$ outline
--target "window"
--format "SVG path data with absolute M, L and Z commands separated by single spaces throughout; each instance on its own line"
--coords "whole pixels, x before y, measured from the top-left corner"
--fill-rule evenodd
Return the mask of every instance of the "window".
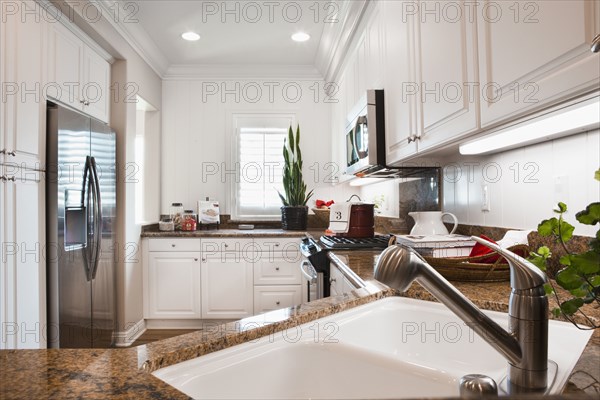
M 281 214 L 280 209 L 282 204 L 277 192 L 283 192 L 282 174 L 283 166 L 283 157 L 282 150 L 289 127 L 293 122 L 293 117 L 274 115 L 234 116 L 235 131 L 235 163 L 238 174 L 233 185 L 232 195 L 233 213 L 233 218 L 240 220 L 252 220 L 279 219 Z

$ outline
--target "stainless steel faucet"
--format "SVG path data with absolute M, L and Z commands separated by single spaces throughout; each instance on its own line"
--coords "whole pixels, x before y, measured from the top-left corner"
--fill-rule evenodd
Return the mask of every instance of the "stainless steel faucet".
M 548 384 L 548 302 L 543 285 L 548 281 L 545 273 L 525 259 L 492 243 L 477 237 L 471 238 L 500 254 L 507 260 L 510 267 L 510 278 L 511 292 L 509 302 L 509 321 L 508 332 L 483 313 L 469 300 L 413 250 L 401 245 L 389 246 L 381 255 L 375 268 L 375 279 L 402 292 L 406 291 L 415 280 L 459 317 L 472 329 L 508 360 L 508 393 L 544 392 Z

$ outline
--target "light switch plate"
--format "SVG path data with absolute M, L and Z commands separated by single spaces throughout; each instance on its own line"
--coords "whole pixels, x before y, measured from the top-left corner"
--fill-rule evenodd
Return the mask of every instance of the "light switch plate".
M 487 184 L 483 184 L 485 185 L 482 185 L 482 205 L 481 210 L 485 212 L 487 212 L 491 211 L 490 204 L 490 193 L 489 188 Z

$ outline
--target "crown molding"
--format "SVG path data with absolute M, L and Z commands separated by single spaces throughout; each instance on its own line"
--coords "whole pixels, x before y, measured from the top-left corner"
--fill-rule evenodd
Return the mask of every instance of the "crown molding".
M 315 66 L 321 73 L 325 81 L 333 81 L 338 74 L 360 24 L 368 8 L 375 1 L 371 0 L 342 0 L 338 16 L 340 19 L 338 23 L 326 25 L 321 39 L 315 60 Z
M 174 64 L 169 67 L 163 78 L 165 80 L 195 80 L 202 79 L 229 80 L 236 79 L 240 80 L 257 79 L 266 80 L 270 79 L 283 80 L 317 80 L 322 81 L 323 77 L 319 71 L 312 65 L 212 65 L 200 65 Z
M 63 14 L 64 17 L 52 22 L 55 23 L 60 23 L 72 32 L 77 37 L 102 58 L 111 64 L 115 63 L 115 58 L 97 43 L 70 18 Z M 49 0 L 37 0 L 37 4 L 48 12 L 48 15 L 54 15 L 55 12 L 62 12 L 62 7 L 57 7 Z M 47 10 L 55 10 L 51 12 Z
M 126 23 L 118 18 L 105 18 L 112 26 L 125 40 L 144 61 L 157 73 L 159 77 L 163 78 L 169 66 L 169 61 L 156 45 L 145 30 L 137 23 Z M 119 15 L 127 15 L 127 11 L 122 8 L 121 2 L 110 0 L 98 0 L 94 3 L 103 11 L 104 15 L 114 15 L 114 7 L 119 7 L 120 11 Z

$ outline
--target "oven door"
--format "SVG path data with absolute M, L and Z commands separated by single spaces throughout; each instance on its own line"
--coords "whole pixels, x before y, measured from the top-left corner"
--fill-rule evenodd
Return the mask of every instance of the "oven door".
M 319 299 L 323 298 L 324 294 L 323 291 L 324 287 L 323 285 L 324 277 L 323 279 L 324 273 L 318 273 L 311 263 L 307 260 L 303 260 L 300 264 L 300 269 L 302 273 L 303 277 L 303 285 L 304 289 L 303 298 L 303 302 L 310 302 Z

